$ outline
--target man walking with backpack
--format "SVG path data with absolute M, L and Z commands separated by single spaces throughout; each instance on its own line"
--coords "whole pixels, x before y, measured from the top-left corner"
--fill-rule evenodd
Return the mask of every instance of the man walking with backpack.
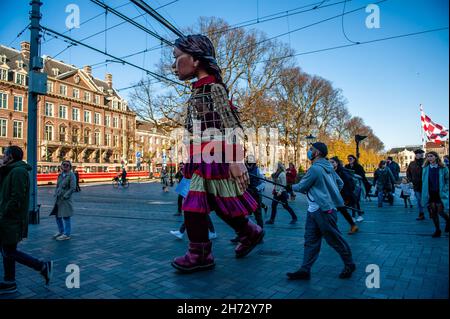
M 302 266 L 297 272 L 287 273 L 288 278 L 294 280 L 309 280 L 311 267 L 317 259 L 320 251 L 322 238 L 339 254 L 344 263 L 344 268 L 338 277 L 342 279 L 350 278 L 356 267 L 353 261 L 351 250 L 349 246 L 343 237 L 337 226 L 337 217 L 336 208 L 344 206 L 344 202 L 339 191 L 343 186 L 343 182 L 336 173 L 331 165 L 325 158 L 328 153 L 328 147 L 324 143 L 318 142 L 313 143 L 307 155 L 312 164 L 306 174 L 298 184 L 293 185 L 293 190 L 307 195 L 308 209 L 305 230 L 304 258 Z

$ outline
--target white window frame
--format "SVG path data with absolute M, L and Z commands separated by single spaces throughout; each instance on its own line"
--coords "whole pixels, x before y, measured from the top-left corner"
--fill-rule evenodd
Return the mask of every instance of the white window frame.
M 7 59 L 6 55 L 1 55 L 0 58 L 0 63 L 5 64 L 6 64 L 6 59 Z
M 87 91 L 85 91 L 84 94 L 84 100 L 88 102 L 91 102 L 91 93 Z
M 8 120 L 4 118 L 0 118 L 0 137 L 7 137 L 8 135 Z M 4 133 L 3 135 L 3 131 L 4 129 Z
M 60 105 L 59 108 L 59 113 L 58 111 L 59 118 L 63 119 L 67 119 L 67 115 L 68 107 L 64 105 Z M 61 110 L 64 110 L 64 116 L 60 116 L 62 115 L 61 112 L 62 114 Z
M 105 145 L 110 147 L 111 145 L 111 134 L 107 133 L 105 135 Z
M 59 91 L 60 95 L 67 96 L 67 85 L 61 84 L 60 83 Z
M 94 99 L 94 103 L 98 105 L 100 105 L 100 96 L 99 95 L 95 95 Z
M 85 123 L 92 123 L 91 111 L 86 111 L 85 109 L 83 118 Z
M 23 112 L 23 106 L 24 96 L 22 95 L 14 95 L 14 101 L 13 105 L 14 111 Z M 20 105 L 20 109 L 16 109 L 16 98 L 19 99 L 19 97 L 21 102 Z
M 72 95 L 73 98 L 79 99 L 80 94 L 80 90 L 76 88 L 73 88 Z
M 13 138 L 22 139 L 23 139 L 23 121 L 15 120 L 13 122 Z M 18 126 L 17 129 L 15 126 L 16 124 L 20 124 L 20 131 Z M 18 134 L 19 132 L 21 133 L 16 135 L 15 137 L 16 129 Z
M 120 146 L 119 143 L 120 145 L 119 141 L 119 137 L 118 135 L 114 135 L 113 138 L 113 147 L 117 147 Z
M 54 104 L 50 102 L 45 102 L 45 104 L 44 115 L 48 117 L 53 117 L 54 115 Z M 48 110 L 51 110 L 51 113 L 49 114 Z M 50 108 L 47 107 L 50 106 Z
M 44 127 L 44 140 L 49 141 L 53 141 L 54 139 L 53 140 L 54 134 L 54 126 L 50 124 L 46 124 Z M 52 138 L 48 139 L 47 132 L 47 127 L 51 127 L 51 137 Z
M 73 107 L 72 110 L 72 120 L 74 121 L 78 121 L 79 123 L 80 119 L 80 109 L 78 108 Z M 75 114 L 75 112 L 77 116 L 76 117 L 74 116 Z
M 26 84 L 26 74 L 18 72 L 15 72 L 15 83 L 20 85 L 25 86 Z M 19 80 L 20 78 L 20 82 Z
M 119 118 L 115 116 L 113 118 L 113 127 L 115 128 L 119 128 Z
M 101 125 L 101 113 L 99 113 L 95 112 L 94 117 L 94 124 L 99 125 Z
M 105 115 L 105 125 L 106 127 L 110 127 L 111 125 L 111 115 Z
M 0 68 L 0 80 L 7 81 L 8 79 L 8 69 L 4 68 Z
M 102 145 L 101 142 L 101 132 L 99 131 L 94 131 L 94 144 L 97 145 Z M 97 138 L 98 136 L 98 140 L 97 142 Z
M 6 99 L 2 99 L 4 98 L 0 96 L 0 109 L 8 109 L 8 93 L 0 91 L 0 95 L 1 94 L 4 96 L 6 96 Z M 5 104 L 4 106 L 4 101 L 6 101 Z
M 54 91 L 54 82 L 50 81 L 47 81 L 47 92 L 49 93 L 53 93 Z

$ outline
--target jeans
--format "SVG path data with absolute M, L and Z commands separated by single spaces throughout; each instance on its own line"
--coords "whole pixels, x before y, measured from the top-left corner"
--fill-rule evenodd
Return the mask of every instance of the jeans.
M 59 233 L 68 236 L 72 235 L 71 234 L 71 217 L 56 217 L 56 221 L 58 228 Z
M 1 252 L 3 257 L 4 277 L 4 281 L 11 282 L 15 282 L 15 263 L 17 262 L 28 267 L 33 269 L 37 271 L 41 271 L 44 267 L 44 262 L 37 259 L 31 256 L 17 250 L 17 243 L 12 245 L 1 245 Z
M 300 269 L 306 272 L 310 272 L 312 266 L 317 259 L 320 251 L 322 238 L 323 237 L 326 241 L 340 256 L 346 266 L 354 265 L 351 250 L 349 246 L 343 237 L 337 226 L 337 214 L 335 210 L 330 211 L 332 212 L 318 210 L 315 212 L 308 212 L 305 228 L 305 238 L 303 263 Z
M 419 210 L 419 214 L 424 214 L 424 208 L 421 201 L 421 192 L 417 191 L 414 192 L 416 198 L 417 204 Z

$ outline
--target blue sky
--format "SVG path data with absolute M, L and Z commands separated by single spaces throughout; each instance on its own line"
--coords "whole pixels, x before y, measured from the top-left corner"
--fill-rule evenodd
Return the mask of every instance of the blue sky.
M 362 117 L 388 147 L 420 144 L 419 104 L 422 103 L 427 114 L 435 121 L 449 127 L 449 34 L 447 30 L 420 35 L 311 54 L 296 57 L 297 63 L 304 71 L 321 76 L 333 82 L 334 86 L 342 89 L 352 115 Z M 344 19 L 345 32 L 351 40 L 360 42 L 386 37 L 449 26 L 448 0 L 388 0 L 379 4 L 381 25 L 379 29 L 367 29 L 364 22 L 368 14 L 363 10 L 346 15 Z M 195 25 L 200 16 L 218 16 L 233 24 L 323 1 L 317 0 L 298 1 L 294 0 L 275 1 L 271 0 L 231 0 L 223 1 L 201 0 L 180 0 L 163 8 L 159 12 L 180 29 Z M 339 18 L 278 38 L 284 42 L 289 43 L 297 53 L 348 44 L 342 32 L 342 22 Z M 117 56 L 123 56 L 158 45 L 157 40 L 127 23 L 107 32 L 106 41 L 108 52 Z M 79 5 L 81 22 L 101 13 L 102 9 L 89 0 L 40 0 L 44 3 L 41 9 L 43 15 L 42 24 L 58 32 L 66 31 L 65 21 L 68 14 L 64 11 L 67 5 L 73 3 Z M 247 27 L 264 31 L 271 37 L 341 13 L 343 9 L 343 3 L 332 6 Z M 29 0 L 0 0 L 0 11 L 2 15 L 0 33 L 0 43 L 8 46 L 28 23 Z M 107 71 L 113 74 L 115 88 L 123 88 L 135 83 L 143 76 L 143 72 L 128 66 L 110 64 L 94 68 L 93 74 L 102 79 Z M 73 47 L 56 58 L 81 67 L 104 61 L 106 57 L 83 48 Z M 66 34 L 79 40 L 105 28 L 105 16 L 103 15 Z M 153 71 L 161 53 L 157 50 L 128 60 Z M 42 54 L 54 56 L 68 45 L 59 40 L 50 40 L 47 35 L 42 48 Z M 129 3 L 117 10 L 131 17 L 139 15 L 138 9 L 127 0 L 104 0 L 108 5 L 114 7 Z M 171 40 L 175 37 L 149 17 L 135 20 Z M 351 0 L 346 3 L 346 12 L 378 1 Z M 105 46 L 105 35 L 101 34 L 85 42 L 103 50 Z M 146 0 L 154 9 L 173 0 Z M 28 31 L 10 45 L 19 49 L 20 41 L 30 39 Z M 108 26 L 118 23 L 120 19 L 108 14 L 106 20 Z M 336 3 L 340 0 L 327 0 L 322 5 Z M 127 91 L 122 91 L 123 96 L 127 97 Z

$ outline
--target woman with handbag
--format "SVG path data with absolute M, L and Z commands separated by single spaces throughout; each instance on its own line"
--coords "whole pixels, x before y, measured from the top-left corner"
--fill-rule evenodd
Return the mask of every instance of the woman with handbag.
M 288 193 L 286 189 L 287 182 L 286 177 L 286 170 L 284 166 L 281 162 L 278 162 L 277 170 L 272 176 L 275 183 L 280 185 L 275 185 L 273 191 L 273 195 L 274 201 L 272 201 L 272 209 L 271 216 L 269 220 L 267 220 L 265 224 L 274 224 L 275 219 L 277 212 L 277 207 L 279 202 L 281 202 L 284 209 L 286 209 L 291 216 L 290 224 L 295 224 L 298 219 L 295 213 L 288 203 Z
M 55 199 L 56 199 L 54 211 L 51 213 L 55 215 L 58 228 L 58 232 L 52 237 L 59 241 L 69 240 L 71 237 L 71 218 L 73 215 L 73 208 L 72 195 L 76 188 L 76 178 L 72 170 L 72 166 L 70 161 L 64 160 L 61 165 L 61 172 L 58 177 L 55 193 Z

